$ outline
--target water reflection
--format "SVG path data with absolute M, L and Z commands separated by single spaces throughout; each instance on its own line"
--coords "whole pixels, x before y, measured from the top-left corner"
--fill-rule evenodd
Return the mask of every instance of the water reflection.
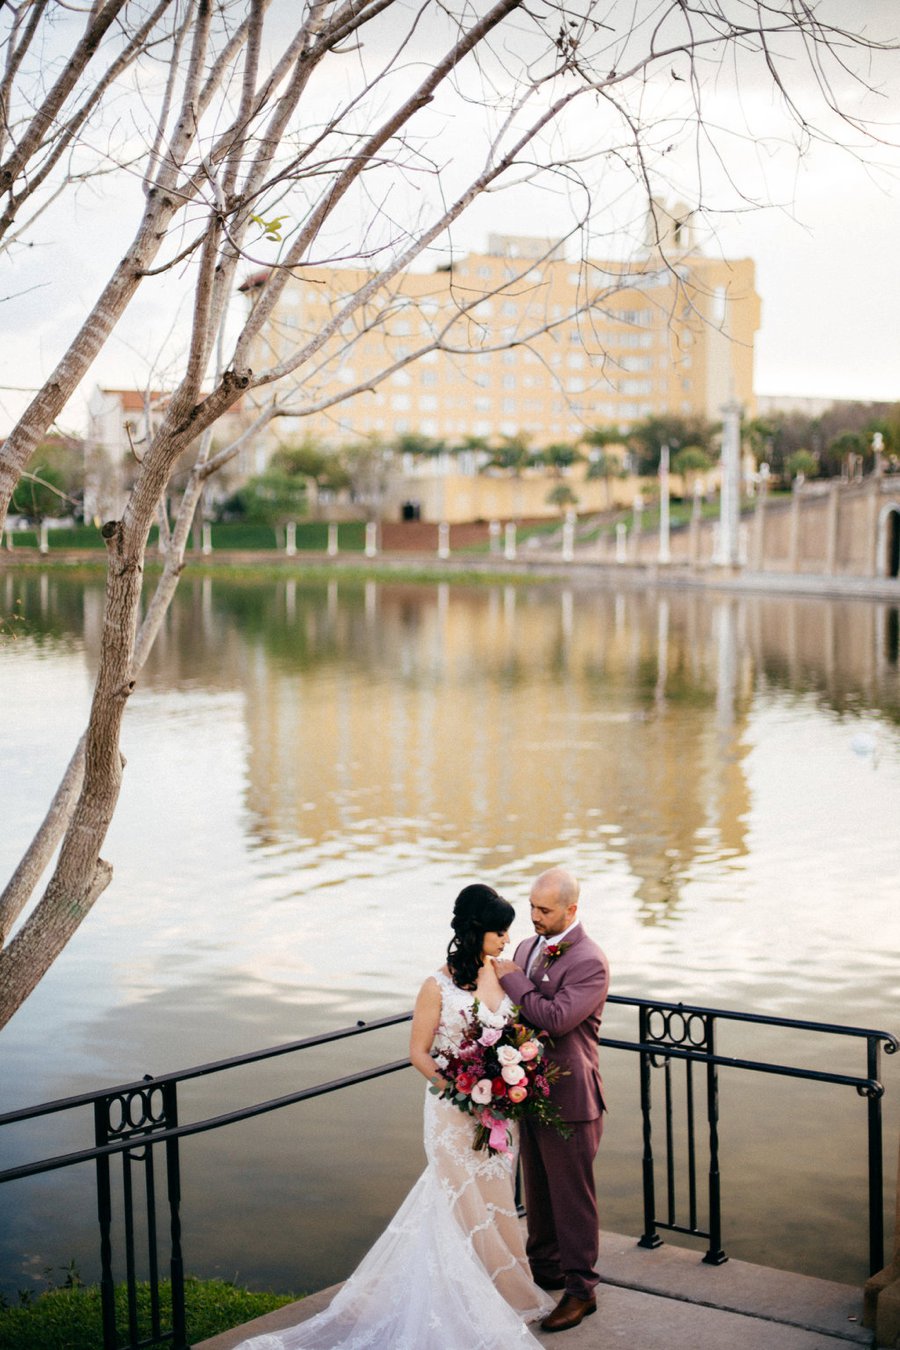
M 126 716 L 126 785 L 107 848 L 117 879 L 50 976 L 4 1033 L 6 1107 L 293 1038 L 403 1008 L 446 947 L 449 903 L 461 882 L 484 874 L 514 898 L 524 932 L 527 885 L 539 867 L 565 860 L 584 876 L 584 919 L 611 954 L 616 991 L 877 1025 L 892 1021 L 900 929 L 894 887 L 900 863 L 900 679 L 897 664 L 898 607 L 864 602 L 530 586 L 476 587 L 287 578 L 268 583 L 186 575 Z M 84 723 L 102 621 L 102 584 L 52 572 L 2 575 L 4 612 L 22 598 L 26 634 L 0 647 L 0 778 L 4 817 L 0 862 L 8 873 Z M 351 1141 L 339 1169 L 305 1136 L 302 1184 L 333 1191 L 329 1242 L 282 1236 L 251 1188 L 240 1196 L 257 1250 L 252 1274 L 300 1286 L 340 1275 L 352 1244 L 372 1240 L 354 1224 L 354 1190 L 362 1186 L 349 1125 L 330 1107 L 333 1130 Z M 831 1171 L 827 1192 L 812 1172 L 797 1192 L 797 1207 L 822 1220 L 816 1254 L 794 1252 L 790 1237 L 763 1258 L 854 1279 L 834 1193 L 860 1140 L 845 1104 L 830 1114 L 828 1143 L 811 1119 L 812 1154 Z M 638 1176 L 631 1065 L 605 1065 L 616 1104 L 600 1163 L 611 1226 L 633 1227 Z M 299 1163 L 279 1125 L 257 1155 L 267 1194 L 294 1194 Z M 753 1114 L 737 1089 L 722 1102 L 729 1159 L 759 1161 Z M 13 1288 L 26 1251 L 49 1248 L 41 1214 L 61 1212 L 57 1193 L 45 1212 L 35 1199 L 4 1249 Z M 235 1267 L 213 1199 L 193 1213 L 209 1267 Z M 386 1158 L 370 1220 L 392 1211 L 402 1179 Z M 201 1194 L 234 1160 L 226 1142 L 198 1166 Z M 760 1220 L 759 1189 L 734 1180 L 728 1202 Z M 404 1177 L 416 1175 L 418 1120 L 403 1120 Z M 299 1247 L 317 1252 L 296 1280 L 288 1274 Z M 798 1131 L 797 1117 L 773 1106 L 781 1134 Z M 772 1212 L 784 1187 L 775 1169 L 769 1182 Z

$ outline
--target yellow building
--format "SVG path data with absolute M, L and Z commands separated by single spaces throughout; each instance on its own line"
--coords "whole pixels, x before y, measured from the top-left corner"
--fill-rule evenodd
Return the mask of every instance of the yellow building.
M 262 339 L 256 367 L 284 358 L 334 323 L 335 331 L 315 357 L 301 366 L 290 402 L 310 413 L 281 421 L 276 431 L 279 441 L 307 436 L 335 445 L 366 437 L 390 442 L 412 432 L 458 445 L 467 437 L 497 438 L 527 433 L 533 448 L 577 440 L 593 426 L 615 426 L 624 430 L 649 415 L 670 414 L 720 419 L 722 405 L 733 399 L 753 416 L 753 345 L 760 313 L 752 260 L 709 258 L 696 249 L 688 227 L 676 224 L 666 242 L 665 261 L 657 248 L 636 262 L 567 261 L 550 241 L 492 235 L 486 253 L 468 255 L 431 273 L 406 272 L 355 310 L 346 307 L 372 277 L 361 268 L 309 267 L 290 283 Z M 256 277 L 242 288 L 252 297 Z

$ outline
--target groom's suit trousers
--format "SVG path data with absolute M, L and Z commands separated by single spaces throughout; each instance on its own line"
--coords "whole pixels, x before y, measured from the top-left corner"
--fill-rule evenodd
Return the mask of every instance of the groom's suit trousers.
M 565 1140 L 554 1128 L 533 1123 L 526 1118 L 521 1123 L 521 1158 L 528 1217 L 527 1253 L 532 1270 L 537 1278 L 565 1275 L 566 1291 L 581 1299 L 589 1298 L 598 1282 L 597 1266 L 599 1242 L 599 1226 L 593 1168 L 603 1128 L 602 1116 L 590 1120 L 571 1123 L 572 1136 Z

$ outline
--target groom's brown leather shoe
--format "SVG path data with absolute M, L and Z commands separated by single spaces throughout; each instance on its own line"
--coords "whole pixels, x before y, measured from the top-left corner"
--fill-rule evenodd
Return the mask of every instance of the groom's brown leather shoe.
M 581 1299 L 571 1293 L 565 1293 L 557 1306 L 540 1324 L 542 1330 L 549 1332 L 563 1331 L 578 1326 L 585 1317 L 595 1313 L 597 1309 L 596 1298 L 592 1296 L 588 1299 Z

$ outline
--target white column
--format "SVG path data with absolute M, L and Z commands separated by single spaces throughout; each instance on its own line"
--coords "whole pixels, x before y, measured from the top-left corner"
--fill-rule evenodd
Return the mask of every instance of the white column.
M 574 511 L 567 511 L 563 525 L 562 534 L 562 555 L 563 561 L 572 561 L 574 556 L 575 523 L 576 519 Z
M 327 536 L 327 555 L 332 557 L 337 555 L 338 551 L 338 526 L 336 522 L 329 522 Z
M 507 560 L 515 560 L 516 556 L 516 526 L 514 522 L 508 522 L 505 527 L 505 536 L 504 555 Z
M 40 521 L 39 536 L 39 550 L 41 554 L 47 554 L 49 550 L 48 535 L 48 525 L 46 519 Z
M 286 555 L 292 557 L 296 555 L 296 523 L 292 521 L 287 523 L 286 528 Z
M 440 522 L 438 526 L 438 557 L 442 559 L 447 559 L 450 555 L 449 538 L 450 532 L 448 523 L 444 522 Z
M 489 545 L 489 551 L 491 555 L 499 554 L 501 547 L 501 525 L 499 521 L 491 520 L 488 527 Z
M 670 498 L 669 465 L 670 453 L 668 445 L 662 445 L 661 450 L 659 471 L 660 491 L 660 508 L 658 561 L 662 564 L 667 564 L 671 562 L 670 543 Z
M 635 492 L 632 508 L 633 512 L 632 546 L 634 561 L 639 561 L 640 545 L 643 523 L 644 500 L 641 492 Z
M 627 526 L 622 522 L 618 522 L 615 527 L 616 531 L 615 558 L 616 562 L 622 564 L 626 562 L 627 535 Z
M 723 407 L 723 425 L 721 459 L 720 520 L 719 545 L 715 561 L 724 566 L 736 566 L 739 562 L 740 472 L 740 405 L 732 401 Z
M 377 524 L 373 521 L 366 522 L 365 533 L 365 556 L 370 558 L 376 556 L 377 552 Z
M 212 551 L 211 526 L 208 522 L 204 522 L 201 531 L 201 550 L 204 555 L 210 555 Z

